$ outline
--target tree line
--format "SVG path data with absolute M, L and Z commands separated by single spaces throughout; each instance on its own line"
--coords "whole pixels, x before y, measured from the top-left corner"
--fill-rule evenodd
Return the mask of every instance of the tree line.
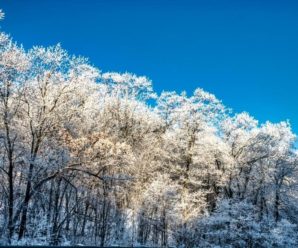
M 213 95 L 199 88 L 190 97 L 185 93 L 167 92 L 155 93 L 148 78 L 130 73 L 102 72 L 90 64 L 87 59 L 70 55 L 58 45 L 45 48 L 36 46 L 27 51 L 17 44 L 6 33 L 0 32 L 0 244 L 32 244 L 65 245 L 80 244 L 105 246 L 114 244 L 127 246 L 138 245 L 169 247 L 297 247 L 298 201 L 297 169 L 298 161 L 295 138 L 288 122 L 272 123 L 260 123 L 247 113 L 234 113 Z

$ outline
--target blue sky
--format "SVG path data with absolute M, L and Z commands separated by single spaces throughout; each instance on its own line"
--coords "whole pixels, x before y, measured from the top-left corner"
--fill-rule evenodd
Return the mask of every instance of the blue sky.
M 244 0 L 238 1 L 224 0 L 119 0 L 1 0 L 0 5 L 7 15 L 1 25 L 2 29 L 13 36 L 16 41 L 23 44 L 26 49 L 34 45 L 52 45 L 60 42 L 65 49 L 74 54 L 88 57 L 92 63 L 104 71 L 133 72 L 140 75 L 145 75 L 152 79 L 156 91 L 169 90 L 186 91 L 190 94 L 195 88 L 200 87 L 213 93 L 236 112 L 247 111 L 261 121 L 270 120 L 274 122 L 289 119 L 295 132 L 298 133 L 298 1 L 282 0 Z

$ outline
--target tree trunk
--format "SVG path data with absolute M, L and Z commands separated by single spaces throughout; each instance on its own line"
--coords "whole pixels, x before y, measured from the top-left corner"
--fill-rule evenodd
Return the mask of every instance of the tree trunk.
M 24 204 L 22 212 L 20 225 L 19 234 L 18 238 L 19 240 L 23 238 L 26 229 L 27 215 L 31 192 L 31 183 L 34 166 L 32 161 L 30 164 L 28 177 L 27 182 L 26 191 L 25 193 Z
M 274 217 L 276 222 L 279 221 L 280 217 L 279 211 L 280 201 L 279 189 L 276 189 L 275 196 L 274 211 Z

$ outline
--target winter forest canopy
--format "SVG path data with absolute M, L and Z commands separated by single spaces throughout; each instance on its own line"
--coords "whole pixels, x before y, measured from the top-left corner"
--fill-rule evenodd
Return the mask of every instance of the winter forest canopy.
M 294 145 L 296 136 L 292 132 L 288 122 L 261 124 L 247 113 L 234 113 L 213 95 L 199 88 L 190 97 L 185 93 L 163 92 L 159 95 L 154 92 L 151 81 L 146 77 L 129 73 L 103 72 L 89 64 L 88 60 L 68 54 L 60 45 L 49 47 L 35 47 L 26 51 L 6 34 L 1 32 L 0 41 L 0 244 L 80 244 L 106 246 L 111 245 L 132 245 L 188 247 L 298 247 L 298 201 L 298 154 Z

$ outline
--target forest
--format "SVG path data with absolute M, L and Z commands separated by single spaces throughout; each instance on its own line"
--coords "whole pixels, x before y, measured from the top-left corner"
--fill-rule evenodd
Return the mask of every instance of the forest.
M 268 122 L 260 123 L 248 113 L 235 113 L 212 94 L 198 88 L 192 94 L 171 92 L 156 93 L 153 89 L 151 80 L 144 76 L 138 76 L 132 73 L 102 72 L 83 57 L 71 55 L 59 45 L 48 47 L 37 46 L 26 50 L 5 33 L 1 31 L 0 36 L 0 245 L 72 245 L 76 244 L 104 246 L 112 245 L 158 247 L 298 247 L 298 154 L 295 146 L 296 138 L 288 121 L 277 123 Z

